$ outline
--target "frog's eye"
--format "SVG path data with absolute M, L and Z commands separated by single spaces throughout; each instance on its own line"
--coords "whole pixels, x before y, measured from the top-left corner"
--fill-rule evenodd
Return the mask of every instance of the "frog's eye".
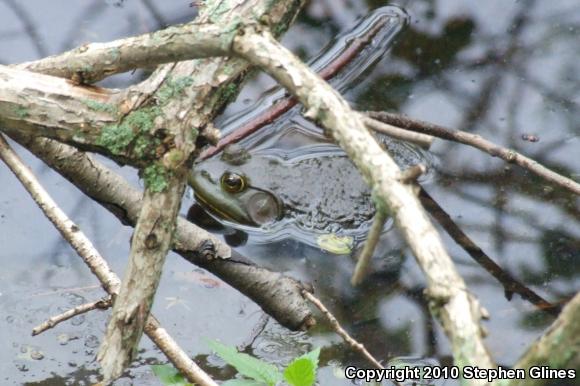
M 226 172 L 221 176 L 220 181 L 221 185 L 224 190 L 230 193 L 237 193 L 241 192 L 246 189 L 246 182 L 245 178 L 235 173 L 230 172 Z

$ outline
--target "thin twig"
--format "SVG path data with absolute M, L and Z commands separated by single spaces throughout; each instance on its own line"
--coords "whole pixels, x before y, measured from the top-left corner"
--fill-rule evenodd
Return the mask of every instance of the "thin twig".
M 370 129 L 389 136 L 396 139 L 406 141 L 420 146 L 425 149 L 429 148 L 434 139 L 432 136 L 413 132 L 399 128 L 371 118 L 365 117 L 364 120 L 365 125 Z
M 363 280 L 367 272 L 370 261 L 380 237 L 385 223 L 388 218 L 387 211 L 378 209 L 375 214 L 370 230 L 369 230 L 367 239 L 364 245 L 363 249 L 358 258 L 356 266 L 351 279 L 351 284 L 354 286 L 358 286 Z
M 527 300 L 542 310 L 550 313 L 556 315 L 560 312 L 561 306 L 547 301 L 513 277 L 509 273 L 504 270 L 464 233 L 462 229 L 456 224 L 445 210 L 421 187 L 419 194 L 419 198 L 424 206 L 456 243 L 462 247 L 472 258 L 500 282 L 503 286 L 507 298 L 510 299 L 513 293 L 519 294 L 523 299 Z
M 73 248 L 82 258 L 102 284 L 105 290 L 109 293 L 117 293 L 120 286 L 120 280 L 112 278 L 113 273 L 106 261 L 101 258 L 99 253 L 91 242 L 74 222 L 69 219 L 40 184 L 30 169 L 22 162 L 20 158 L 11 148 L 2 135 L 0 135 L 0 157 L 6 164 L 19 180 L 46 216 Z
M 414 119 L 401 115 L 384 112 L 376 112 L 368 111 L 368 116 L 378 120 L 401 128 L 468 145 L 483 151 L 493 156 L 498 157 L 510 163 L 514 163 L 556 185 L 566 189 L 580 196 L 580 184 L 549 169 L 537 162 L 515 151 L 515 150 L 502 147 L 491 142 L 478 135 L 457 130 L 453 130 L 442 126 L 419 120 Z
M 108 308 L 112 306 L 113 300 L 112 294 L 104 298 L 93 302 L 80 305 L 50 318 L 41 324 L 33 328 L 32 333 L 33 336 L 37 335 L 45 331 L 54 327 L 58 324 L 67 320 L 75 316 L 97 309 L 103 310 Z
M 339 321 L 336 318 L 324 305 L 321 300 L 320 300 L 310 292 L 304 291 L 303 296 L 318 308 L 328 321 L 335 332 L 354 350 L 358 352 L 371 364 L 378 369 L 385 369 L 385 367 L 366 349 L 364 345 L 349 335 L 347 331 L 341 326 Z M 391 382 L 398 386 L 403 386 L 397 381 L 391 378 Z
M 55 226 L 64 238 L 68 240 L 72 247 L 83 259 L 102 284 L 105 290 L 112 295 L 117 294 L 120 286 L 120 280 L 109 267 L 107 263 L 95 248 L 91 242 L 57 205 L 43 188 L 29 168 L 25 166 L 18 156 L 0 134 L 0 156 L 20 181 L 47 217 Z M 218 386 L 202 369 L 198 367 L 167 333 L 159 325 L 156 319 L 150 314 L 145 328 L 145 332 L 173 363 L 191 382 L 195 382 L 201 385 Z
M 349 335 L 347 331 L 342 327 L 336 318 L 324 305 L 316 296 L 304 290 L 303 296 L 319 309 L 331 325 L 334 331 L 354 350 L 358 352 L 374 366 L 378 369 L 382 369 L 384 368 L 381 363 L 370 354 L 366 349 L 363 344 L 357 341 Z

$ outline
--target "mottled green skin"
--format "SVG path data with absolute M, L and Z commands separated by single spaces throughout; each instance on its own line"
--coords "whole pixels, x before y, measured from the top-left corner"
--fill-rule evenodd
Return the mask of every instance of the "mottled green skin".
M 230 163 L 218 157 L 204 161 L 194 167 L 190 182 L 199 201 L 221 217 L 244 225 L 257 226 L 244 221 L 239 213 L 244 213 L 246 204 L 243 194 L 231 194 L 220 187 L 220 178 L 225 171 L 234 172 L 247 178 L 248 187 L 246 191 L 256 188 L 270 192 L 278 198 L 283 204 L 282 220 L 286 220 L 304 231 L 312 231 L 316 233 L 349 233 L 366 229 L 368 224 L 374 213 L 370 191 L 350 160 L 343 154 L 323 154 L 319 156 L 287 161 L 271 155 L 254 155 L 243 162 Z

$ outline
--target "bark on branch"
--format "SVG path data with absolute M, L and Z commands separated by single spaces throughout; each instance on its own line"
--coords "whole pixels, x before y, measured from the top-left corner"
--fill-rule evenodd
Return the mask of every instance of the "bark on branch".
M 307 304 L 300 293 L 305 289 L 301 283 L 289 277 L 254 265 L 240 256 L 233 253 L 229 247 L 211 234 L 180 217 L 177 221 L 173 250 L 189 261 L 211 272 L 254 301 L 265 311 L 282 325 L 292 330 L 305 330 L 315 323 Z M 142 194 L 117 174 L 90 156 L 71 147 L 52 140 L 15 137 L 15 139 L 87 195 L 110 211 L 124 224 L 134 226 L 142 207 Z
M 513 368 L 524 369 L 529 376 L 529 368 L 533 366 L 548 366 L 550 370 L 555 369 L 565 369 L 571 382 L 569 384 L 575 383 L 572 379 L 578 378 L 578 372 L 580 368 L 580 354 L 579 350 L 580 344 L 580 293 L 577 293 L 565 307 L 554 323 L 549 328 L 534 344 L 529 347 L 527 351 Z M 502 384 L 512 386 L 538 386 L 552 384 L 553 380 L 548 377 L 540 377 L 533 379 L 528 376 L 522 380 L 513 380 L 509 382 L 506 381 Z M 574 371 L 574 377 L 569 376 L 571 371 Z
M 525 169 L 554 184 L 564 188 L 577 195 L 580 195 L 580 184 L 575 181 L 549 169 L 536 161 L 519 153 L 514 150 L 500 146 L 478 135 L 458 130 L 453 130 L 442 126 L 396 114 L 377 111 L 370 111 L 366 114 L 375 119 L 405 129 L 419 133 L 471 146 L 489 154 L 494 157 L 498 157 L 509 163 L 514 163 Z
M 211 23 L 198 23 L 194 21 L 184 25 L 171 26 L 165 29 L 151 33 L 133 37 L 125 38 L 105 43 L 93 43 L 84 45 L 65 53 L 30 62 L 21 63 L 13 67 L 20 69 L 68 79 L 75 79 L 77 83 L 88 84 L 96 82 L 114 74 L 125 72 L 138 68 L 146 68 L 162 64 L 200 58 L 226 55 L 236 31 L 236 22 L 222 25 Z
M 84 87 L 75 85 L 68 80 L 42 74 L 33 73 L 0 65 L 0 125 L 3 131 L 9 133 L 18 132 L 26 135 L 48 137 L 72 144 L 80 148 L 97 148 L 101 129 L 106 125 L 117 120 L 117 104 L 119 100 L 119 91 L 94 87 Z
M 82 258 L 101 283 L 106 292 L 114 296 L 118 294 L 121 282 L 89 240 L 56 204 L 43 188 L 30 170 L 21 161 L 0 134 L 0 158 L 8 165 L 30 194 L 48 218 Z M 147 320 L 145 331 L 148 335 L 177 367 L 187 376 L 189 380 L 206 386 L 216 386 L 215 382 L 188 357 L 187 353 L 183 352 L 176 343 L 159 324 L 155 317 L 150 315 Z
M 249 27 L 245 29 L 236 37 L 233 47 L 234 52 L 262 68 L 288 89 L 307 109 L 306 115 L 320 122 L 352 159 L 372 188 L 379 205 L 384 205 L 393 216 L 398 226 L 427 276 L 428 290 L 432 311 L 442 325 L 452 344 L 455 363 L 460 366 L 475 365 L 484 368 L 494 367 L 483 341 L 483 332 L 479 325 L 483 312 L 478 302 L 469 292 L 463 280 L 458 274 L 437 233 L 429 221 L 412 188 L 398 181 L 401 172 L 391 157 L 384 152 L 364 126 L 364 119 L 362 115 L 353 111 L 337 92 L 281 45 L 267 32 Z

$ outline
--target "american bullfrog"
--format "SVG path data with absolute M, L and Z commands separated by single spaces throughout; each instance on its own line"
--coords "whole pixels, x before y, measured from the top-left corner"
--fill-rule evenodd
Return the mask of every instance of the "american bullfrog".
M 242 148 L 237 146 L 226 149 L 222 156 L 207 160 L 197 165 L 192 174 L 190 181 L 195 193 L 196 199 L 218 216 L 235 223 L 252 227 L 263 227 L 267 229 L 283 219 L 291 221 L 301 229 L 325 233 L 346 232 L 357 229 L 371 218 L 374 212 L 369 190 L 361 176 L 346 156 L 334 154 L 310 154 L 309 157 L 296 160 L 285 160 L 274 155 L 262 154 L 251 155 Z
M 269 151 L 262 149 L 251 153 L 236 145 L 229 147 L 220 155 L 196 164 L 190 176 L 190 182 L 198 202 L 218 219 L 237 229 L 275 236 L 290 233 L 308 243 L 316 245 L 317 236 L 331 234 L 353 237 L 360 240 L 365 237 L 375 211 L 369 188 L 354 165 L 341 149 L 330 143 L 318 143 L 314 146 L 303 148 L 303 152 L 290 156 L 282 151 Z M 411 146 L 389 140 L 387 144 L 399 163 L 404 167 L 426 160 L 423 153 Z
M 369 189 L 358 171 L 340 148 L 330 142 L 321 129 L 301 116 L 299 107 L 295 107 L 278 120 L 273 122 L 259 132 L 241 141 L 243 148 L 237 146 L 195 165 L 190 177 L 197 201 L 220 222 L 242 231 L 266 236 L 268 241 L 290 235 L 316 246 L 323 235 L 331 235 L 332 244 L 346 236 L 360 240 L 366 236 L 374 211 Z M 318 70 L 324 68 L 352 43 L 375 31 L 367 46 L 331 82 L 337 90 L 344 91 L 353 86 L 371 66 L 383 56 L 396 34 L 408 21 L 407 16 L 398 8 L 384 7 L 372 12 L 349 31 L 341 35 L 310 63 L 311 67 Z M 246 110 L 236 115 L 223 125 L 223 134 L 241 126 L 284 96 L 284 90 L 265 92 L 265 97 Z M 420 162 L 425 163 L 424 153 L 410 146 L 389 140 L 384 142 L 401 166 L 406 167 Z

